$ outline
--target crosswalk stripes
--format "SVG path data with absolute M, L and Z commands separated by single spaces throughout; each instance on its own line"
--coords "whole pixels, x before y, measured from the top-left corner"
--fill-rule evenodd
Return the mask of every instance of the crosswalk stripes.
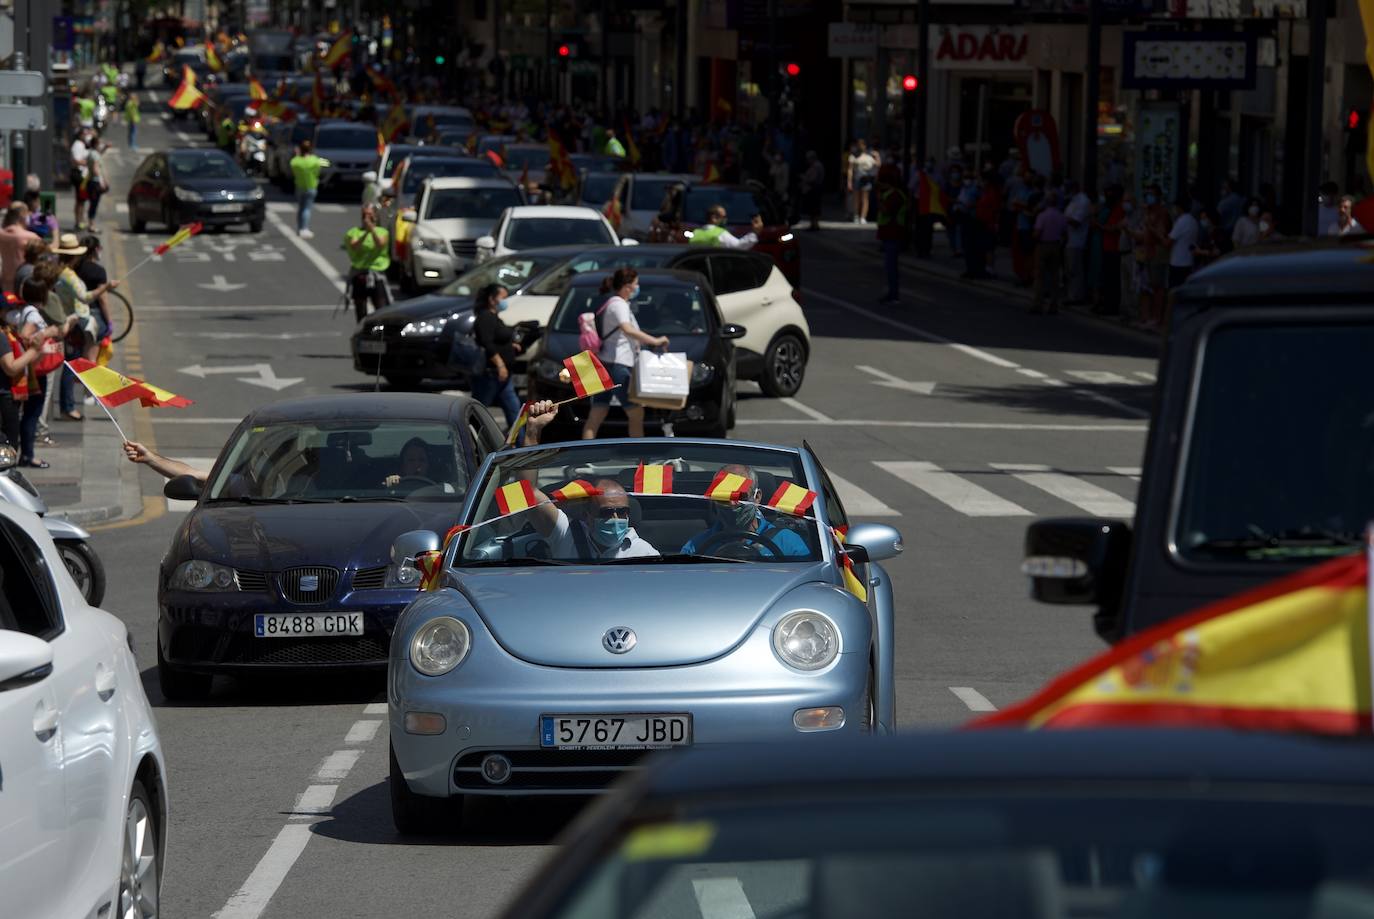
M 979 517 L 1032 516 L 1032 512 L 958 475 L 947 472 L 935 464 L 927 461 L 875 461 L 875 465 L 908 483 L 955 510 L 968 516 Z
M 1111 517 L 1134 515 L 1134 504 L 1110 491 L 1075 476 L 1056 471 L 1045 465 L 990 463 L 993 468 L 1012 474 L 1015 478 L 1065 501 L 1093 515 Z
M 969 517 L 1025 517 L 1050 512 L 1042 505 L 1032 510 L 993 491 L 996 482 L 1014 479 L 1088 514 L 1109 517 L 1132 517 L 1135 509 L 1132 500 L 1082 478 L 1083 472 L 1068 473 L 1043 464 L 1003 463 L 978 464 L 982 468 L 950 470 L 928 461 L 916 460 L 872 461 L 879 468 L 955 511 Z M 877 516 L 901 516 L 901 511 L 895 509 L 878 496 L 832 474 L 832 479 L 849 515 L 856 519 Z M 1141 470 L 1138 466 L 1109 466 L 1094 474 L 1134 483 L 1139 481 Z M 888 501 L 893 496 L 879 491 Z M 969 479 L 981 475 L 979 483 Z
M 1137 386 L 1144 385 L 1148 382 L 1153 382 L 1153 377 L 1148 374 L 1135 374 L 1136 377 L 1145 377 L 1149 379 L 1136 378 L 1108 371 L 1078 370 L 1067 370 L 1064 374 L 1085 383 L 1096 385 L 1114 385 Z
M 900 512 L 892 508 L 872 494 L 852 482 L 831 472 L 830 478 L 836 489 L 840 500 L 848 514 L 857 518 L 900 516 Z

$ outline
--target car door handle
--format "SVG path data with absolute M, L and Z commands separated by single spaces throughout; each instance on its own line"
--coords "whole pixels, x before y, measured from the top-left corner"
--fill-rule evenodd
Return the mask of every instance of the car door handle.
M 103 701 L 109 701 L 114 694 L 116 689 L 117 680 L 115 672 L 102 663 L 97 666 L 94 686 L 98 696 Z
M 770 297 L 765 297 L 761 299 L 761 304 L 764 306 L 771 305 L 772 302 L 774 302 L 774 298 Z
M 56 708 L 48 707 L 45 702 L 40 702 L 33 719 L 33 730 L 40 741 L 46 741 L 55 733 L 59 720 L 59 712 Z

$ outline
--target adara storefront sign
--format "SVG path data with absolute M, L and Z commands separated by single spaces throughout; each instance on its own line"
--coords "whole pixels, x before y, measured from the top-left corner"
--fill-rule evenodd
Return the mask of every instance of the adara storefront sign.
M 1024 28 L 991 26 L 951 26 L 942 28 L 934 42 L 935 53 L 933 67 L 943 69 L 973 69 L 984 70 L 1007 69 L 1023 69 L 1027 68 L 1028 33 Z

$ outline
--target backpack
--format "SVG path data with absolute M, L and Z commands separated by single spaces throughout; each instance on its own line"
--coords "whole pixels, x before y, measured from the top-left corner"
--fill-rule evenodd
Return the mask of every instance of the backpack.
M 598 328 L 598 319 L 609 303 L 609 298 L 594 312 L 584 312 L 579 315 L 579 334 L 578 345 L 581 350 L 599 354 L 603 341 Z

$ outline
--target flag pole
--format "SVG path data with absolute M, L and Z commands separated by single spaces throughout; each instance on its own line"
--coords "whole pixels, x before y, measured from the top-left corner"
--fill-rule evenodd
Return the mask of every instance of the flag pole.
M 574 396 L 574 397 L 557 402 L 553 404 L 552 408 L 557 408 L 570 403 L 578 401 L 584 398 L 590 398 L 590 396 Z M 609 392 L 616 389 L 621 388 L 622 384 L 614 384 L 601 392 Z
M 72 373 L 91 394 L 96 403 L 100 406 L 114 425 L 123 442 L 129 442 L 129 439 L 109 409 L 100 398 L 71 366 L 69 362 L 64 361 L 64 365 L 68 371 Z
M 158 253 L 151 253 L 127 270 L 122 277 L 117 280 L 117 283 L 121 283 L 131 275 L 138 269 L 155 257 Z

